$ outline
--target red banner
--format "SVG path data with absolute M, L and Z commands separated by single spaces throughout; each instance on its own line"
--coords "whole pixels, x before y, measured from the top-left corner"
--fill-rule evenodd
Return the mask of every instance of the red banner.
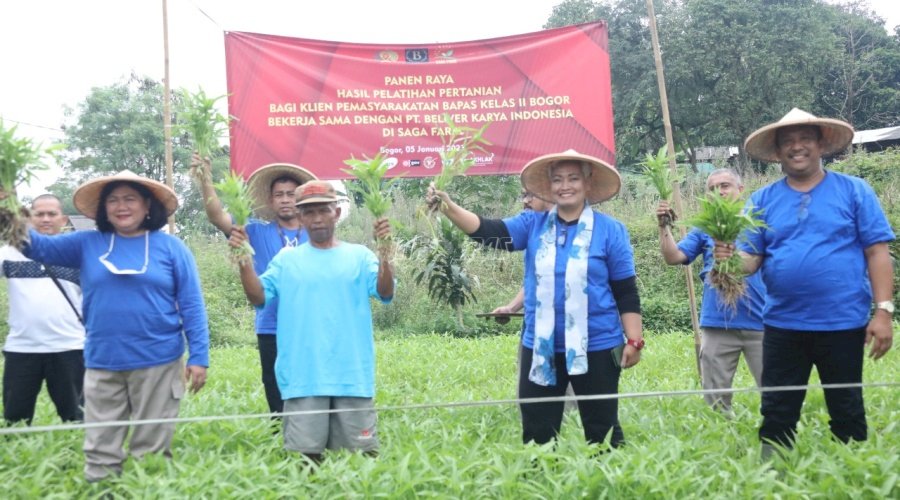
M 485 137 L 493 144 L 475 156 L 476 164 L 469 174 L 518 174 L 527 161 L 541 155 L 572 149 L 615 163 L 609 60 L 606 23 L 597 22 L 489 40 L 427 45 L 382 45 L 330 42 L 239 32 L 226 32 L 225 39 L 229 112 L 234 118 L 231 129 L 231 168 L 246 176 L 262 166 L 273 163 L 291 163 L 304 167 L 324 179 L 346 179 L 344 159 L 385 153 L 392 167 L 388 175 L 436 176 L 449 130 L 442 117 L 447 113 L 455 124 L 477 128 L 489 122 Z

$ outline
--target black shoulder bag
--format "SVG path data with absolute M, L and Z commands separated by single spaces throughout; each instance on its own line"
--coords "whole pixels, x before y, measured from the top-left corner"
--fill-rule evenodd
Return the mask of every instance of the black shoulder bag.
M 49 269 L 44 268 L 48 277 L 50 278 L 60 291 L 75 314 L 81 324 L 84 325 L 84 321 L 80 313 L 70 298 L 61 285 L 57 278 L 50 273 Z

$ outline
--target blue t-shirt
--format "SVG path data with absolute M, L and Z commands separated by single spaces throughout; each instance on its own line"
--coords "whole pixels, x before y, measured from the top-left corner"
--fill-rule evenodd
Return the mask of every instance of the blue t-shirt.
M 873 189 L 861 179 L 827 170 L 824 179 L 808 193 L 797 192 L 782 179 L 754 193 L 748 202 L 762 211 L 761 217 L 768 228 L 748 234 L 748 241 L 738 244 L 742 251 L 763 256 L 761 272 L 768 292 L 764 312 L 765 323 L 778 328 L 809 331 L 836 331 L 862 327 L 867 324 L 872 298 L 865 249 L 877 243 L 893 241 L 894 235 Z
M 349 397 L 375 397 L 375 367 L 374 344 L 370 297 L 375 297 L 388 304 L 392 297 L 379 297 L 377 292 L 378 258 L 365 246 L 343 242 L 336 247 L 324 250 L 314 247 L 308 243 L 282 251 L 272 259 L 268 269 L 260 278 L 265 292 L 266 304 L 277 298 L 282 305 L 277 312 L 277 357 L 274 370 L 283 399 L 316 396 Z
M 685 265 L 693 262 L 699 255 L 703 255 L 703 267 L 700 273 L 700 277 L 703 282 L 703 296 L 701 305 L 700 326 L 708 328 L 763 330 L 763 324 L 762 313 L 765 302 L 765 288 L 759 272 L 745 277 L 746 293 L 738 301 L 734 309 L 722 303 L 716 289 L 708 284 L 706 278 L 716 262 L 713 255 L 714 241 L 710 236 L 695 227 L 676 245 L 686 257 Z
M 595 211 L 593 233 L 589 250 L 587 299 L 588 303 L 588 351 L 598 351 L 618 346 L 624 342 L 624 331 L 609 282 L 635 276 L 633 253 L 627 230 L 623 224 L 607 215 Z M 524 308 L 525 312 L 522 343 L 526 348 L 533 349 L 536 299 L 535 255 L 540 245 L 540 233 L 551 213 L 526 211 L 503 221 L 512 239 L 514 250 L 525 250 Z M 565 272 L 575 233 L 572 226 L 562 233 L 565 223 L 561 222 L 557 224 L 558 236 L 565 236 L 567 242 L 556 252 L 555 273 L 554 309 L 555 313 L 554 352 L 565 353 Z
M 55 236 L 46 236 L 30 230 L 31 244 L 23 253 L 33 260 L 47 264 L 79 268 L 83 297 L 83 314 L 86 332 L 84 355 L 86 368 L 116 371 L 125 371 L 162 365 L 176 360 L 184 354 L 186 337 L 189 350 L 188 365 L 208 366 L 209 340 L 208 320 L 194 258 L 182 240 L 156 230 L 134 238 L 115 235 L 114 247 L 105 259 L 119 270 L 142 270 L 147 259 L 146 271 L 141 274 L 113 274 L 99 259 L 109 251 L 113 233 L 82 231 Z
M 249 241 L 255 253 L 253 258 L 254 266 L 257 275 L 263 275 L 273 257 L 286 247 L 298 246 L 308 240 L 306 231 L 302 229 L 290 230 L 282 228 L 275 222 L 270 222 L 258 219 L 251 219 L 245 227 Z M 278 300 L 274 300 L 263 308 L 256 310 L 255 325 L 255 331 L 259 334 L 275 334 L 278 304 Z

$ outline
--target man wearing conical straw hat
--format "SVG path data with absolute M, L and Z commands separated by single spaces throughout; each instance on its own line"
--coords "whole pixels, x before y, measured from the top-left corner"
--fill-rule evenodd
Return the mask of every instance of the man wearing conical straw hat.
M 762 386 L 806 385 L 814 365 L 823 384 L 861 383 L 865 344 L 871 345 L 870 358 L 879 359 L 891 348 L 893 304 L 892 265 L 887 245 L 895 236 L 872 188 L 861 179 L 824 169 L 821 157 L 843 151 L 850 143 L 854 133 L 850 125 L 840 120 L 820 118 L 795 108 L 780 120 L 759 129 L 746 138 L 745 151 L 759 161 L 780 162 L 785 177 L 753 193 L 749 202 L 761 211 L 766 227 L 748 235 L 747 241 L 740 244 L 746 272 L 760 270 L 767 289 L 764 323 Z M 761 398 L 762 425 L 759 431 L 764 459 L 772 455 L 776 446 L 792 447 L 806 391 L 765 391 Z M 842 442 L 867 440 L 867 428 L 861 388 L 825 389 L 832 434 Z M 731 254 L 735 244 L 717 242 L 716 255 L 720 259 Z
M 250 175 L 248 182 L 250 193 L 253 198 L 257 218 L 250 221 L 245 228 L 251 245 L 255 253 L 253 257 L 255 271 L 262 275 L 273 257 L 285 247 L 295 247 L 307 241 L 307 235 L 301 226 L 295 206 L 295 189 L 309 180 L 315 180 L 316 176 L 304 168 L 289 164 L 270 164 L 259 168 Z M 264 389 L 270 412 L 279 413 L 283 411 L 283 402 L 276 380 L 274 366 L 277 355 L 277 346 L 275 341 L 277 306 L 277 300 L 266 304 L 265 308 L 256 311 L 255 323 Z M 195 153 L 191 168 L 201 167 L 205 173 L 199 177 L 206 213 L 211 223 L 228 237 L 234 222 L 232 215 L 223 209 L 212 183 L 210 172 L 211 166 L 208 158 L 201 160 Z

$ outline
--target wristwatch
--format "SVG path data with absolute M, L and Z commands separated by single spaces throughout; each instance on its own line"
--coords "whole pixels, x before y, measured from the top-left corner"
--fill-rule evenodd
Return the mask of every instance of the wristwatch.
M 886 311 L 890 315 L 894 315 L 895 307 L 892 301 L 882 301 L 875 304 L 876 309 L 880 309 Z
M 639 352 L 645 346 L 645 342 L 643 338 L 642 338 L 638 340 L 628 339 L 626 340 L 626 344 L 631 346 L 638 350 Z

